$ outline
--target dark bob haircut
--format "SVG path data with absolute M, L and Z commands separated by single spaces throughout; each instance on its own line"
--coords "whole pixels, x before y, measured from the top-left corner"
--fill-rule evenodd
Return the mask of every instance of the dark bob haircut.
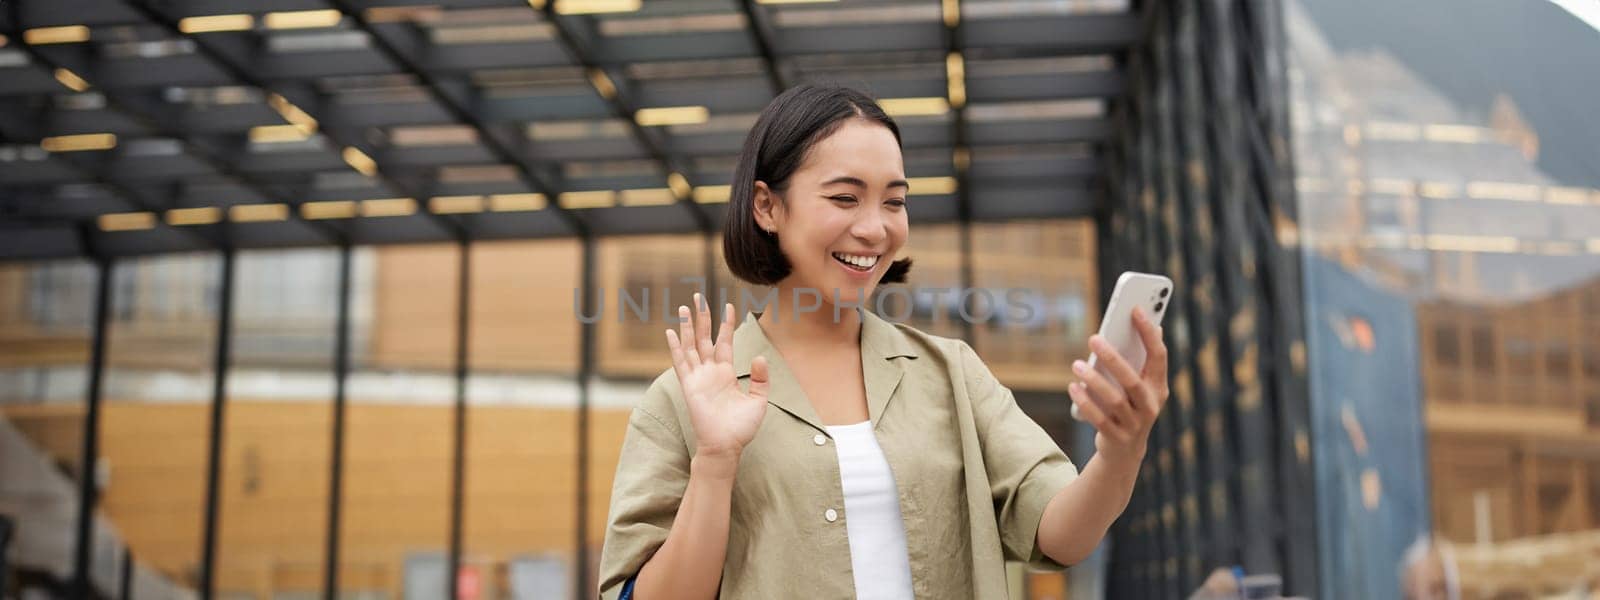
M 723 235 L 725 259 L 733 275 L 752 284 L 771 286 L 789 275 L 791 266 L 779 247 L 776 237 L 761 229 L 754 217 L 754 192 L 756 181 L 765 182 L 781 203 L 790 178 L 801 165 L 816 142 L 829 136 L 850 119 L 857 118 L 884 126 L 894 135 L 897 145 L 902 144 L 898 125 L 870 97 L 856 90 L 838 86 L 803 84 L 786 90 L 767 105 L 746 138 L 733 176 Z M 879 283 L 904 283 L 912 262 L 908 258 L 893 261 Z

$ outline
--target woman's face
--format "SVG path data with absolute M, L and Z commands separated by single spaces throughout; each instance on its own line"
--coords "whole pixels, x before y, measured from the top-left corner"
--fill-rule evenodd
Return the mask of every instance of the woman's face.
M 759 226 L 776 231 L 779 246 L 793 268 L 780 286 L 816 290 L 825 305 L 836 302 L 865 306 L 865 302 L 908 238 L 907 189 L 901 152 L 892 133 L 884 126 L 860 119 L 850 119 L 829 136 L 817 141 L 799 169 L 792 174 L 780 204 L 764 182 L 756 182 L 755 211 Z M 816 301 L 805 292 L 799 292 L 802 305 Z

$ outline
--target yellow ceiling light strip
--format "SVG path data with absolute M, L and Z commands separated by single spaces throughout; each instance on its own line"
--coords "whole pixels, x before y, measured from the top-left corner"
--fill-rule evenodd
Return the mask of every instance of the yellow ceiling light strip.
M 279 12 L 267 13 L 264 18 L 264 23 L 267 28 L 276 30 L 291 29 L 325 28 L 337 26 L 341 22 L 343 15 L 339 10 L 333 9 Z
M 1457 197 L 1459 193 L 1459 188 L 1454 184 L 1446 182 L 1426 181 L 1420 184 L 1418 189 L 1421 196 L 1426 198 L 1441 199 L 1448 199 Z
M 907 195 L 938 195 L 954 193 L 957 189 L 957 180 L 953 177 L 932 177 L 910 178 L 907 181 L 910 187 Z
M 183 33 L 190 34 L 235 31 L 247 31 L 254 28 L 255 21 L 253 16 L 248 14 L 226 14 L 222 15 L 196 16 L 185 18 L 179 21 L 179 28 Z
M 185 226 L 213 224 L 222 221 L 222 211 L 217 207 L 196 207 L 168 210 L 165 215 L 168 225 Z
M 487 197 L 479 195 L 465 195 L 463 196 L 442 196 L 434 197 L 429 200 L 429 211 L 436 214 L 467 214 L 484 212 Z
M 1547 241 L 1537 245 L 1539 252 L 1545 255 L 1562 256 L 1569 256 L 1579 254 L 1583 249 L 1579 242 L 1575 241 Z
M 1486 129 L 1474 126 L 1446 124 L 1435 124 L 1424 127 L 1424 137 L 1430 141 L 1460 143 L 1477 143 L 1485 139 Z
M 337 219 L 346 219 L 356 217 L 356 202 L 348 200 L 334 200 L 332 201 L 317 201 L 303 203 L 300 207 L 301 217 L 310 220 Z
M 948 98 L 950 107 L 959 108 L 964 107 L 966 100 L 966 91 L 964 69 L 964 58 L 962 54 L 957 52 L 952 52 L 947 57 L 946 63 L 947 71 Z
M 1474 199 L 1482 199 L 1536 202 L 1540 200 L 1541 190 L 1539 185 L 1498 182 L 1473 181 L 1468 183 L 1466 188 L 1467 196 Z
M 568 192 L 558 195 L 558 204 L 564 208 L 571 209 L 585 209 L 609 207 L 616 206 L 616 193 L 611 190 L 596 190 L 592 191 Z
M 706 106 L 679 106 L 675 107 L 661 107 L 640 109 L 635 114 L 635 121 L 642 126 L 659 126 L 701 124 L 707 122 L 709 118 L 709 112 Z
M 52 153 L 61 152 L 88 151 L 106 150 L 114 148 L 117 144 L 117 139 L 115 135 L 110 133 L 97 133 L 48 137 L 42 140 L 40 145 L 45 150 Z
M 643 189 L 632 189 L 622 190 L 620 194 L 620 201 L 623 206 L 656 206 L 669 205 L 675 203 L 677 199 L 673 191 L 668 188 L 647 188 Z
M 419 22 L 430 22 L 435 21 L 441 16 L 442 8 L 437 5 L 421 5 L 419 6 L 384 6 L 367 8 L 364 12 L 365 17 L 369 22 L 378 23 L 389 23 L 410 21 Z
M 1585 204 L 1588 193 L 1587 189 L 1575 187 L 1561 187 L 1553 186 L 1545 188 L 1545 200 L 1550 203 L 1561 204 L 1573 204 L 1578 205 Z
M 417 202 L 412 198 L 386 198 L 382 199 L 371 199 L 360 201 L 360 212 L 362 217 L 393 217 L 414 215 L 417 211 Z
M 292 125 L 253 126 L 249 131 L 248 136 L 249 141 L 253 143 L 272 143 L 295 142 L 304 141 L 310 136 L 298 126 Z
M 700 186 L 693 189 L 693 198 L 695 202 L 704 204 L 715 203 L 724 203 L 729 201 L 731 190 L 731 185 L 712 185 L 710 186 Z
M 30 29 L 24 32 L 24 42 L 31 45 L 42 45 L 87 42 L 90 38 L 90 31 L 88 27 L 81 25 L 67 25 L 69 26 L 46 27 Z
M 772 5 L 787 4 L 804 4 L 837 2 L 839 0 L 756 0 L 760 4 L 768 4 Z
M 565 15 L 597 14 L 604 13 L 637 12 L 642 7 L 642 0 L 556 0 L 554 8 L 557 13 Z
M 99 228 L 103 231 L 129 231 L 146 230 L 154 228 L 156 221 L 154 213 L 150 212 L 132 212 L 128 213 L 115 213 L 100 215 L 97 220 Z
M 891 116 L 915 116 L 938 115 L 946 114 L 950 108 L 950 102 L 944 97 L 915 97 L 913 98 L 892 98 L 879 100 L 880 107 Z
M 377 175 L 377 165 L 375 161 L 363 152 L 355 147 L 351 146 L 343 149 L 342 154 L 343 160 L 354 169 L 364 175 L 371 177 Z
M 941 10 L 944 24 L 948 28 L 954 28 L 960 23 L 960 9 L 959 0 L 942 0 L 941 5 Z
M 547 199 L 543 194 L 531 193 L 522 193 L 518 194 L 497 194 L 489 196 L 489 202 L 490 210 L 496 212 L 536 211 L 545 208 L 547 204 Z
M 668 177 L 668 185 L 673 194 L 676 199 L 685 199 L 691 197 L 692 189 L 686 178 L 681 174 L 677 172 L 671 172 Z
M 288 123 L 299 129 L 305 136 L 309 136 L 317 131 L 318 123 L 312 116 L 279 94 L 273 93 L 268 96 L 268 105 Z
M 595 89 L 604 99 L 611 100 L 615 98 L 617 91 L 614 84 L 604 70 L 599 68 L 590 68 L 588 71 L 588 78 L 591 84 Z
M 1486 236 L 1437 234 L 1424 236 L 1425 249 L 1439 251 L 1484 252 L 1500 252 L 1505 253 L 1516 252 L 1520 246 L 1519 242 L 1515 237 L 1505 236 Z
M 267 204 L 248 204 L 232 206 L 229 211 L 229 220 L 235 222 L 259 222 L 282 221 L 288 219 L 288 205 L 280 203 L 269 203 Z
M 66 87 L 76 92 L 83 92 L 89 89 L 91 86 L 88 82 L 69 69 L 63 68 L 56 68 L 54 71 L 54 76 L 56 80 Z

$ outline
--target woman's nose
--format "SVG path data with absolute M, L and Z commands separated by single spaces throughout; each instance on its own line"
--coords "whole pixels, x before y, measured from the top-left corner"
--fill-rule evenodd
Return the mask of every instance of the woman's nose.
M 888 236 L 884 219 L 877 212 L 869 210 L 856 219 L 851 229 L 852 234 L 859 239 L 872 243 L 879 243 Z

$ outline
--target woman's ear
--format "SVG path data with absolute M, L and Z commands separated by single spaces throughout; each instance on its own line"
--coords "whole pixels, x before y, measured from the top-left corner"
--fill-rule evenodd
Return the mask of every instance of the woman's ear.
M 781 211 L 780 202 L 776 195 L 765 182 L 756 181 L 752 201 L 753 214 L 757 224 L 761 229 L 774 232 L 777 228 L 777 213 Z

